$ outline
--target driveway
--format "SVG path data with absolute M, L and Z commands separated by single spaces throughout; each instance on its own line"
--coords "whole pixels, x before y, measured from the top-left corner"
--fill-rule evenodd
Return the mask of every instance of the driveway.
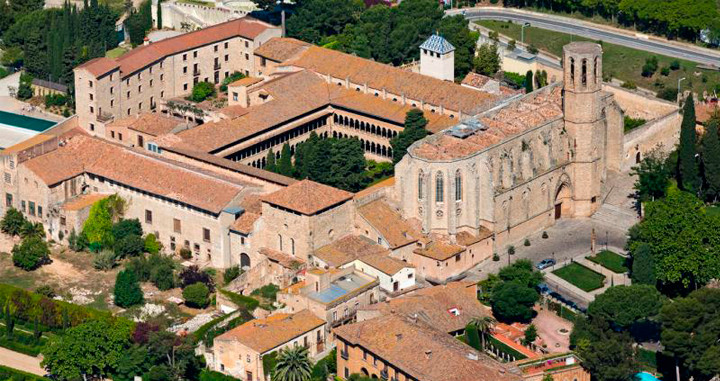
M 12 368 L 40 376 L 42 376 L 46 374 L 45 370 L 40 366 L 41 358 L 33 357 L 0 347 L 0 365 Z

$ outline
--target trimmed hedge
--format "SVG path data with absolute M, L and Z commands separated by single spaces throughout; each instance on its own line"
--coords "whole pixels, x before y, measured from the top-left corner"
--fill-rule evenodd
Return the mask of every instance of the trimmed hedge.
M 512 357 L 515 357 L 516 360 L 519 360 L 527 358 L 526 356 L 507 345 L 498 340 L 492 336 L 488 334 L 487 338 L 490 343 L 498 350 Z
M 84 323 L 87 321 L 108 318 L 112 316 L 110 312 L 97 310 L 92 308 L 73 304 L 48 298 L 42 295 L 27 291 L 17 287 L 5 284 L 0 284 L 0 305 L 4 305 L 8 300 L 13 304 L 15 313 L 14 314 L 15 319 L 26 322 L 33 322 L 36 317 L 39 319 L 40 327 L 43 331 L 55 331 L 63 329 L 64 319 L 70 327 Z
M 261 303 L 256 299 L 229 291 L 225 290 L 219 290 L 223 295 L 227 297 L 230 301 L 242 308 L 246 309 L 248 312 L 252 313 Z
M 27 381 L 49 381 L 50 379 L 43 377 L 38 376 L 15 369 L 7 367 L 0 365 L 0 381 L 12 380 L 13 381 L 18 381 L 22 380 Z
M 40 354 L 47 342 L 47 339 L 41 338 L 39 343 L 36 342 L 34 337 L 32 334 L 28 334 L 15 329 L 13 332 L 13 337 L 11 340 L 6 336 L 0 336 L 0 346 L 20 353 L 35 357 Z
M 236 381 L 240 379 L 232 377 L 216 371 L 212 371 L 207 369 L 203 369 L 200 374 L 199 381 Z

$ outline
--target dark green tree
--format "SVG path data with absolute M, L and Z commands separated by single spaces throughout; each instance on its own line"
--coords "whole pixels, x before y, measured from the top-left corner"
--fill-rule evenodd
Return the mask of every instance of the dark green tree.
M 404 125 L 404 129 L 396 136 L 390 140 L 393 151 L 393 162 L 395 163 L 399 162 L 406 153 L 409 146 L 416 141 L 421 139 L 428 135 L 426 128 L 428 121 L 425 119 L 423 111 L 419 109 L 414 108 L 407 112 Z
M 525 77 L 524 85 L 526 93 L 527 94 L 531 93 L 533 90 L 533 72 L 530 70 L 528 70 Z
M 272 377 L 272 381 L 301 381 L 310 379 L 312 368 L 312 363 L 309 357 L 307 348 L 300 346 L 285 348 L 278 355 L 275 370 Z
M 157 29 L 162 29 L 163 27 L 162 10 L 161 3 L 162 5 L 162 0 L 158 0 L 157 6 L 156 17 L 156 25 Z
M 455 48 L 454 55 L 455 77 L 459 79 L 463 78 L 472 70 L 476 44 L 478 37 L 477 33 L 470 30 L 468 26 L 469 22 L 463 15 L 456 15 L 442 18 L 440 22 L 439 30 L 440 34 L 450 42 Z
M 705 181 L 707 185 L 707 191 L 706 189 L 707 198 L 715 202 L 720 194 L 720 139 L 718 136 L 718 120 L 713 118 L 708 124 L 702 141 L 703 145 L 703 156 L 702 154 L 704 169 Z
M 538 335 L 536 326 L 534 324 L 530 324 L 526 329 L 524 333 L 523 344 L 528 345 L 532 343 L 536 340 Z
M 633 258 L 631 276 L 633 284 L 645 284 L 654 286 L 657 282 L 657 279 L 655 275 L 655 264 L 651 249 L 648 244 L 640 244 L 635 250 L 633 254 Z
M 506 282 L 514 281 L 531 288 L 536 288 L 543 281 L 543 277 L 542 273 L 536 270 L 530 260 L 523 259 L 517 261 L 512 264 L 501 269 L 498 274 L 499 278 Z
M 18 210 L 14 208 L 9 208 L 5 214 L 0 222 L 0 230 L 4 233 L 14 236 L 19 235 L 24 224 L 25 224 L 26 220 L 23 214 Z
M 631 174 L 637 177 L 634 186 L 636 192 L 639 200 L 643 202 L 656 200 L 665 196 L 669 184 L 670 172 L 666 163 L 667 159 L 660 150 L 653 150 L 647 156 L 643 158 L 638 166 L 633 166 Z
M 631 336 L 626 332 L 617 332 L 612 330 L 607 322 L 601 319 L 595 319 L 579 318 L 576 322 L 571 335 L 571 344 L 575 350 L 583 359 L 583 367 L 591 373 L 597 381 L 631 381 L 633 377 L 640 369 L 640 365 L 636 359 Z
M 115 240 L 119 240 L 129 235 L 142 236 L 144 233 L 139 219 L 135 218 L 136 219 L 122 219 L 112 225 L 111 232 Z
M 126 308 L 143 302 L 143 294 L 138 281 L 134 272 L 126 269 L 121 271 L 117 274 L 114 290 L 114 302 L 118 307 Z
M 277 172 L 278 169 L 276 163 L 276 157 L 274 152 L 272 148 L 268 151 L 268 152 L 266 156 L 266 164 L 264 168 L 266 170 L 272 172 Z
M 354 192 L 356 192 L 364 188 L 367 183 L 367 179 L 364 173 L 366 165 L 363 148 L 360 142 L 357 138 L 351 138 L 347 139 L 333 139 L 331 148 L 330 175 L 327 184 L 335 187 Z
M 501 69 L 501 60 L 497 49 L 497 45 L 485 43 L 478 47 L 476 55 L 473 60 L 473 67 L 476 72 L 488 76 L 493 76 Z
M 301 40 L 313 43 L 319 43 L 324 37 L 337 35 L 343 31 L 347 25 L 354 24 L 357 18 L 364 8 L 363 2 L 357 0 L 348 1 L 342 0 L 304 0 L 298 4 L 295 15 L 288 19 L 287 24 L 287 30 L 288 36 L 297 38 Z
M 539 299 L 539 295 L 536 290 L 516 281 L 504 282 L 495 288 L 491 297 L 491 302 L 493 313 L 499 320 L 507 322 L 522 322 L 530 320 L 534 312 L 532 308 Z
M 198 82 L 193 88 L 190 98 L 193 102 L 201 102 L 211 97 L 215 96 L 216 92 L 214 85 L 208 82 Z
M 680 136 L 678 163 L 678 183 L 682 189 L 695 194 L 700 190 L 700 180 L 698 166 L 696 159 L 697 150 L 696 149 L 696 132 L 695 127 L 696 123 L 695 108 L 692 93 L 685 101 L 683 108 L 683 117 Z
M 588 315 L 592 318 L 598 318 L 603 319 L 611 323 L 615 326 L 625 329 L 629 328 L 633 324 L 651 318 L 658 314 L 663 303 L 663 298 L 654 286 L 639 284 L 638 285 L 624 286 L 623 285 L 611 287 L 602 294 L 598 295 L 595 299 L 588 307 Z
M 292 160 L 292 156 L 289 144 L 285 143 L 282 148 L 280 157 L 277 166 L 277 172 L 282 175 L 288 176 L 292 176 L 293 170 Z
M 28 271 L 34 270 L 43 265 L 49 263 L 50 259 L 50 251 L 46 242 L 42 238 L 35 236 L 31 236 L 24 239 L 19 245 L 17 243 L 12 250 L 12 259 L 14 265 Z
M 209 303 L 209 295 L 210 291 L 206 285 L 200 282 L 188 286 L 184 289 L 182 293 L 185 303 L 188 307 L 195 308 L 205 308 Z

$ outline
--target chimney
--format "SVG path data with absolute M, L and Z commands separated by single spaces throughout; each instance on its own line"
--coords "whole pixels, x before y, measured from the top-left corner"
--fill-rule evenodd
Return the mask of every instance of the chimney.
M 151 43 L 148 37 L 145 37 L 143 41 L 143 45 L 145 45 L 146 46 L 151 44 Z
M 397 342 L 398 341 L 400 341 L 402 339 L 403 335 L 401 333 L 396 333 L 398 334 L 395 334 Z
M 424 352 L 427 359 L 429 360 L 431 359 L 432 351 L 430 350 L 425 350 L 425 352 Z

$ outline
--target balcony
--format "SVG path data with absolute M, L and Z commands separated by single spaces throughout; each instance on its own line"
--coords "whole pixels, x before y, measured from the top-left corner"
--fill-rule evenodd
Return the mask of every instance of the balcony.
M 341 350 L 340 353 L 342 359 L 347 360 L 348 360 L 349 356 L 348 352 L 345 350 Z
M 221 68 L 221 67 L 220 63 L 215 63 L 214 66 L 214 70 L 220 70 Z
M 201 75 L 201 71 L 198 69 L 194 69 L 193 72 L 193 76 L 199 76 Z
M 96 117 L 99 122 L 105 123 L 110 121 L 114 118 L 112 114 L 105 112 L 99 112 Z

